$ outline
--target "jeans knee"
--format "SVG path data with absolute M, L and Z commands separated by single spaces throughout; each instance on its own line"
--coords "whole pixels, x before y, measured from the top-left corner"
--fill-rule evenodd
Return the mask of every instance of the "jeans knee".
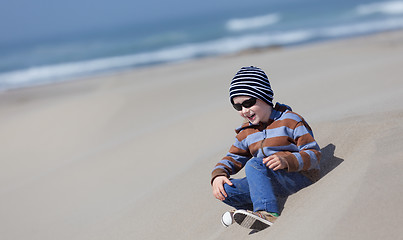
M 225 182 L 223 186 L 226 193 L 231 192 L 233 191 L 231 186 L 226 183 Z
M 245 171 L 248 171 L 253 170 L 251 171 L 265 169 L 265 167 L 263 163 L 263 158 L 251 158 L 245 165 Z
M 227 195 L 223 201 L 223 203 L 224 203 L 237 209 L 247 209 L 252 210 L 253 206 L 251 201 L 250 196 L 249 186 L 246 178 L 242 178 L 244 179 L 231 179 L 233 185 L 224 184 L 224 189 Z

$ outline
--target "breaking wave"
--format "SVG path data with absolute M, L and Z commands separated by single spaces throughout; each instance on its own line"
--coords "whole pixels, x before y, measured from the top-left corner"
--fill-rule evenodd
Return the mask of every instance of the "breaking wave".
M 387 15 L 390 15 L 403 14 L 403 1 L 388 1 L 386 2 L 380 2 L 368 4 L 360 5 L 356 8 L 358 14 L 361 15 L 367 15 L 379 13 Z
M 261 16 L 257 16 L 248 18 L 241 18 L 233 19 L 229 20 L 226 24 L 227 29 L 231 31 L 241 31 L 250 29 L 254 29 L 261 28 L 267 26 L 272 25 L 280 21 L 280 19 L 281 19 L 279 14 L 274 13 L 272 14 L 265 15 Z

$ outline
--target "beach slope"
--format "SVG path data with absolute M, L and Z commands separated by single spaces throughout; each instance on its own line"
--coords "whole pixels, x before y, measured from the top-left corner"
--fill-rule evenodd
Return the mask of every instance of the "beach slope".
M 3 239 L 84 239 L 260 239 L 397 239 L 403 237 L 403 228 L 399 227 L 403 219 L 403 181 L 400 175 L 403 170 L 403 151 L 400 145 L 403 140 L 403 32 L 391 32 L 368 36 L 282 49 L 272 49 L 246 52 L 238 55 L 202 59 L 184 63 L 172 64 L 46 86 L 0 93 L 0 162 L 0 234 Z M 243 121 L 228 103 L 228 83 L 239 68 L 248 65 L 259 66 L 268 73 L 275 95 L 275 100 L 290 105 L 309 122 L 322 149 L 322 179 L 313 185 L 289 197 L 285 203 L 282 215 L 272 227 L 256 233 L 236 225 L 226 228 L 220 225 L 221 213 L 231 209 L 212 197 L 210 182 L 210 173 L 215 164 L 226 154 L 234 139 L 234 130 Z

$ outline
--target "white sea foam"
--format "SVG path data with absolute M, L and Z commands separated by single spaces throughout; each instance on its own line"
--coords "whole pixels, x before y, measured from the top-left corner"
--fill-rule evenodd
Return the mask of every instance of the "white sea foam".
M 399 18 L 395 18 L 368 22 L 358 23 L 347 25 L 336 26 L 323 29 L 319 32 L 324 37 L 340 37 L 352 35 L 363 34 L 381 31 L 391 30 L 403 28 L 403 17 Z
M 384 2 L 380 2 L 368 4 L 360 5 L 356 8 L 357 13 L 360 15 L 367 15 L 379 13 L 389 15 L 403 14 L 403 1 L 388 1 Z
M 167 50 L 150 53 L 138 54 L 125 56 L 106 58 L 84 61 L 50 65 L 34 67 L 0 74 L 0 89 L 10 89 L 34 84 L 43 84 L 70 77 L 83 75 L 120 68 L 121 68 L 162 61 L 164 62 L 178 60 L 182 57 L 186 57 L 185 54 L 180 57 L 180 55 L 171 50 Z
M 280 21 L 280 15 L 275 13 L 274 13 L 266 15 L 253 17 L 249 18 L 243 18 L 233 19 L 229 20 L 226 24 L 227 29 L 231 31 L 240 31 L 259 28 L 271 25 L 276 23 Z

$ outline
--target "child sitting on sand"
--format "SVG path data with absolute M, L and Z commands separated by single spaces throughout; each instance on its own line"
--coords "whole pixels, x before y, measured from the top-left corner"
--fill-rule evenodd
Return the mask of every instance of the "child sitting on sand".
M 277 197 L 286 197 L 313 183 L 319 179 L 319 171 L 320 149 L 314 138 L 310 127 L 301 116 L 293 112 L 289 106 L 277 103 L 273 106 L 273 92 L 265 72 L 259 68 L 251 66 L 241 68 L 232 79 L 230 86 L 230 100 L 233 106 L 246 121 L 243 125 L 236 130 L 237 135 L 234 143 L 227 154 L 215 167 L 212 172 L 212 182 L 213 196 L 236 209 L 225 213 L 222 217 L 222 223 L 226 226 L 231 225 L 234 221 L 244 227 L 257 230 L 261 230 L 273 224 L 280 214 Z M 246 177 L 239 179 L 230 179 L 230 175 L 235 174 L 244 167 Z

